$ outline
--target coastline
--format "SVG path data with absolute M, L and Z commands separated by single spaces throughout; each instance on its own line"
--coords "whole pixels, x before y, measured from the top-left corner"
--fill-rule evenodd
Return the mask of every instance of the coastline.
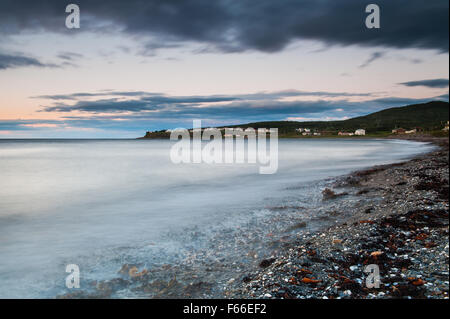
M 415 210 L 445 211 L 448 217 L 448 199 L 441 199 L 442 187 L 448 187 L 448 180 L 442 185 L 433 185 L 429 191 L 414 190 L 421 178 L 432 181 L 448 176 L 448 139 L 421 137 L 419 141 L 440 144 L 439 149 L 403 162 L 372 167 L 325 181 L 321 185 L 329 188 L 331 192 L 325 192 L 324 203 L 308 211 L 314 219 L 324 225 L 318 229 L 310 228 L 310 222 L 294 224 L 283 234 L 275 238 L 270 237 L 264 250 L 268 254 L 257 254 L 242 243 L 241 251 L 255 262 L 249 267 L 241 267 L 240 263 L 219 259 L 210 263 L 212 259 L 193 259 L 186 264 L 169 264 L 147 269 L 143 264 L 124 264 L 114 279 L 88 282 L 88 288 L 73 293 L 59 294 L 56 298 L 115 298 L 132 294 L 136 298 L 346 298 L 432 297 L 441 298 L 448 296 L 448 227 L 423 226 L 432 229 L 411 231 L 396 227 L 386 231 L 386 218 L 393 214 L 402 220 L 408 212 Z M 383 286 L 379 289 L 365 290 L 363 267 L 368 263 L 380 263 Z M 411 256 L 417 252 L 421 253 L 424 248 L 431 254 L 425 258 Z M 374 261 L 370 253 L 382 251 Z M 392 241 L 396 247 L 395 252 L 389 251 Z M 414 269 L 412 258 L 420 262 Z M 394 286 L 396 290 L 394 295 L 389 292 Z M 424 269 L 424 263 L 430 264 L 430 268 Z M 233 249 L 226 245 L 219 249 Z M 285 207 L 273 207 L 282 211 Z M 442 250 L 446 253 L 436 257 Z M 316 190 L 320 196 L 321 187 Z M 438 265 L 431 265 L 435 259 Z M 260 224 L 264 229 L 268 225 Z M 432 274 L 438 269 L 438 275 Z M 195 260 L 201 264 L 196 266 Z M 390 282 L 382 278 L 396 281 Z
M 337 179 L 331 186 L 333 190 L 324 194 L 324 200 L 336 200 L 351 192 L 362 200 L 351 203 L 344 209 L 352 212 L 351 217 L 338 224 L 316 233 L 305 233 L 302 238 L 289 243 L 284 254 L 260 262 L 261 269 L 242 278 L 238 284 L 230 285 L 225 293 L 226 298 L 283 298 L 287 299 L 308 298 L 338 299 L 345 298 L 448 298 L 449 275 L 448 214 L 448 138 L 437 138 L 422 135 L 399 137 L 405 139 L 434 143 L 439 149 L 404 162 L 373 167 L 369 169 L 355 172 Z M 363 269 L 370 264 L 379 265 L 381 283 L 379 288 L 367 288 L 365 281 L 367 276 Z M 334 212 L 337 216 L 343 212 Z M 345 192 L 339 193 L 342 188 Z

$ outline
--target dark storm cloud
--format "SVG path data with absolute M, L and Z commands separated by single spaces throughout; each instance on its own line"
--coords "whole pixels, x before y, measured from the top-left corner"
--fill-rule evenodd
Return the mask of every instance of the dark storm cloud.
M 379 98 L 366 94 L 369 99 L 360 102 L 352 101 L 349 97 L 360 96 L 359 94 L 322 92 L 307 92 L 291 90 L 281 92 L 245 94 L 233 96 L 222 95 L 212 96 L 172 96 L 141 92 L 134 92 L 138 95 L 119 96 L 119 93 L 133 93 L 131 92 L 115 92 L 116 97 L 104 99 L 101 94 L 94 100 L 84 100 L 83 97 L 93 98 L 96 94 L 80 93 L 70 94 L 67 99 L 59 99 L 65 95 L 49 96 L 56 99 L 53 104 L 43 108 L 40 112 L 57 112 L 66 113 L 79 112 L 88 114 L 91 119 L 105 119 L 124 118 L 130 120 L 143 120 L 148 119 L 166 121 L 197 118 L 227 121 L 238 118 L 242 121 L 284 119 L 290 117 L 306 116 L 310 117 L 315 114 L 325 114 L 330 117 L 357 116 L 385 108 L 425 102 L 430 99 L 419 99 L 388 97 Z M 308 96 L 318 98 L 314 99 L 293 101 L 284 98 L 297 96 L 302 97 Z M 443 95 L 435 99 L 446 99 Z M 114 95 L 114 92 L 109 92 L 108 95 Z M 325 99 L 333 96 L 333 100 Z M 77 97 L 73 100 L 73 96 Z
M 170 96 L 156 93 L 139 91 L 121 92 L 75 93 L 64 95 L 53 95 L 37 96 L 32 98 L 47 99 L 55 101 L 53 105 L 45 107 L 40 111 L 47 112 L 71 112 L 75 111 L 91 113 L 114 113 L 131 112 L 150 111 L 166 109 L 179 114 L 183 114 L 188 110 L 196 114 L 199 112 L 208 112 L 209 109 L 204 107 L 198 108 L 206 103 L 227 103 L 227 111 L 233 109 L 238 102 L 240 111 L 243 107 L 264 106 L 269 109 L 281 104 L 284 108 L 292 103 L 280 101 L 285 98 L 307 96 L 336 98 L 371 96 L 369 93 L 329 92 L 313 91 L 313 92 L 294 90 L 287 90 L 276 92 L 263 92 L 250 94 L 230 95 L 186 96 Z M 211 109 L 215 112 L 222 112 L 215 106 Z M 62 103 L 62 101 L 73 101 L 73 104 Z M 95 100 L 82 100 L 86 98 L 95 98 Z M 113 98 L 102 98 L 106 96 L 110 96 Z
M 366 29 L 364 22 L 366 16 L 365 7 L 368 3 L 358 0 L 337 1 L 333 0 L 257 0 L 183 0 L 150 0 L 146 1 L 134 0 L 124 1 L 120 0 L 94 1 L 80 0 L 76 1 L 81 10 L 81 29 L 75 31 L 64 28 L 66 2 L 55 0 L 38 1 L 32 0 L 0 0 L 0 33 L 5 35 L 27 31 L 48 30 L 67 33 L 90 31 L 113 32 L 122 31 L 128 34 L 141 36 L 150 56 L 157 47 L 173 47 L 184 41 L 193 41 L 205 44 L 205 50 L 228 52 L 241 52 L 247 50 L 257 50 L 267 52 L 273 52 L 281 50 L 292 41 L 298 39 L 320 40 L 327 45 L 350 45 L 437 49 L 443 52 L 448 52 L 448 14 L 449 2 L 445 0 L 424 1 L 420 0 L 377 0 L 381 10 L 381 29 Z
M 92 101 L 80 101 L 73 105 L 60 104 L 56 106 L 47 107 L 43 110 L 46 112 L 71 112 L 76 111 L 92 113 L 99 113 L 122 112 L 137 112 L 141 111 L 155 109 L 150 105 L 142 101 L 120 101 L 116 99 L 102 99 L 104 100 Z
M 283 90 L 285 91 L 269 92 L 264 92 L 247 94 L 229 95 L 216 95 L 194 96 L 175 96 L 171 97 L 161 93 L 140 91 L 108 91 L 92 93 L 82 92 L 67 94 L 33 96 L 32 98 L 36 98 L 56 100 L 74 100 L 86 97 L 119 96 L 117 97 L 140 97 L 169 102 L 215 102 L 228 101 L 238 99 L 250 99 L 255 100 L 259 99 L 276 98 L 303 96 L 315 96 L 338 97 L 361 96 L 371 96 L 373 93 L 332 92 L 320 91 Z
M 47 64 L 43 63 L 37 59 L 36 58 L 28 57 L 23 55 L 19 55 L 5 54 L 0 52 L 0 70 L 29 66 L 40 67 L 57 67 L 57 65 L 53 64 Z
M 327 100 L 303 101 L 235 101 L 222 106 L 214 105 L 208 105 L 200 107 L 194 104 L 177 104 L 165 105 L 157 107 L 147 107 L 137 112 L 128 113 L 112 112 L 116 115 L 107 115 L 92 111 L 89 120 L 104 120 L 125 119 L 131 121 L 158 120 L 163 122 L 172 121 L 192 120 L 196 118 L 202 119 L 226 121 L 231 122 L 238 117 L 240 122 L 259 120 L 281 120 L 291 117 L 311 117 L 328 116 L 332 117 L 355 116 L 366 114 L 386 108 L 426 102 L 431 99 L 413 99 L 395 98 L 390 98 L 376 99 L 359 102 L 354 102 L 346 100 L 331 101 Z M 87 120 L 87 117 L 70 116 L 66 116 L 65 120 Z M 114 109 L 123 109 L 124 105 L 116 105 Z M 76 106 L 73 110 L 80 110 Z
M 431 79 L 427 80 L 411 81 L 399 83 L 400 84 L 405 86 L 414 87 L 419 86 L 423 86 L 431 88 L 445 88 L 449 86 L 449 79 L 445 79 L 441 78 L 442 79 Z

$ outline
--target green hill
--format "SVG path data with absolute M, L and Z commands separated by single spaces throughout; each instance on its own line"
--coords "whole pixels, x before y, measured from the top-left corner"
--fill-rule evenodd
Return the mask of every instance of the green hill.
M 415 127 L 420 127 L 428 131 L 442 129 L 444 125 L 449 119 L 449 102 L 433 101 L 431 102 L 387 109 L 367 115 L 346 120 L 338 121 L 320 121 L 302 122 L 286 121 L 264 122 L 250 123 L 236 126 L 259 128 L 278 128 L 280 134 L 288 134 L 296 129 L 300 127 L 314 129 L 314 130 L 335 132 L 342 131 L 353 131 L 360 128 L 366 129 L 367 133 L 388 132 L 395 128 L 401 127 L 405 129 L 411 129 Z
M 441 130 L 449 119 L 449 103 L 441 101 L 433 101 L 427 103 L 391 108 L 376 112 L 368 115 L 340 121 L 313 121 L 307 122 L 285 121 L 275 121 L 259 122 L 236 125 L 225 127 L 232 127 L 277 128 L 280 136 L 287 136 L 296 135 L 295 129 L 300 128 L 308 128 L 317 131 L 335 134 L 340 131 L 354 131 L 360 128 L 365 129 L 367 134 L 374 134 L 390 132 L 395 128 L 411 129 L 416 127 L 420 127 L 426 131 Z M 158 132 L 147 132 L 145 138 L 162 138 L 170 136 L 162 130 Z

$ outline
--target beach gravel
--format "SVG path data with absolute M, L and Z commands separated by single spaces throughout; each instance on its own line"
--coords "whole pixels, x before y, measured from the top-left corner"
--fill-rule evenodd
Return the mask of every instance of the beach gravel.
M 355 172 L 336 181 L 328 188 L 324 190 L 324 200 L 334 200 L 341 188 L 360 198 L 360 201 L 353 201 L 346 206 L 340 206 L 350 218 L 319 232 L 305 233 L 289 245 L 285 252 L 273 257 L 270 264 L 262 260 L 265 267 L 245 276 L 240 282 L 231 284 L 227 289 L 227 298 L 279 298 L 292 299 L 317 298 L 330 299 L 353 298 L 448 298 L 449 280 L 449 247 L 448 190 L 449 184 L 448 139 L 421 138 L 439 145 L 438 150 L 403 163 L 375 167 L 367 170 Z M 370 272 L 373 266 L 365 268 L 373 264 L 379 271 L 379 286 L 375 286 Z

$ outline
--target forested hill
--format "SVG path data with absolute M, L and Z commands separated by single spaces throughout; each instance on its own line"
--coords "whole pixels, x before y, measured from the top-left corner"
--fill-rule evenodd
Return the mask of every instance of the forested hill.
M 300 127 L 314 129 L 320 131 L 353 131 L 360 128 L 364 128 L 369 133 L 373 133 L 386 131 L 390 131 L 395 128 L 401 127 L 405 129 L 411 129 L 416 127 L 420 127 L 426 130 L 435 130 L 442 129 L 444 125 L 449 119 L 449 102 L 433 101 L 427 103 L 411 105 L 387 109 L 364 116 L 338 121 L 319 121 L 303 122 L 287 121 L 261 122 L 236 125 L 240 127 L 267 128 L 278 128 L 281 134 L 290 132 Z
M 410 129 L 420 127 L 426 131 L 441 130 L 449 119 L 449 103 L 441 101 L 432 101 L 427 103 L 410 105 L 401 107 L 390 108 L 364 116 L 338 121 L 312 121 L 308 122 L 286 121 L 271 121 L 250 123 L 228 126 L 227 127 L 278 128 L 279 136 L 295 134 L 295 129 L 300 128 L 308 128 L 315 131 L 324 132 L 335 134 L 340 131 L 354 131 L 360 128 L 365 129 L 368 134 L 374 134 L 384 132 L 390 132 L 395 128 L 399 128 Z M 168 138 L 170 134 L 163 131 L 154 132 L 147 132 L 144 138 Z

